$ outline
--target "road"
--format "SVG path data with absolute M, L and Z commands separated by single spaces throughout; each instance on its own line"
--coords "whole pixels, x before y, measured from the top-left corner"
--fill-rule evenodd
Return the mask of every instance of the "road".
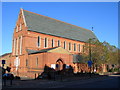
M 12 86 L 9 85 L 9 86 L 3 88 L 120 88 L 119 85 L 120 87 L 120 75 L 111 75 L 109 76 L 102 77 L 92 78 L 84 79 L 80 80 L 64 81 L 50 81 L 52 80 L 47 81 L 43 80 L 44 81 L 38 80 L 22 81 L 14 81 Z
M 111 77 L 101 80 L 96 80 L 84 83 L 82 83 L 79 81 L 75 83 L 67 85 L 65 85 L 61 88 L 69 88 L 67 87 L 72 88 L 120 88 L 119 85 L 120 87 L 120 77 Z

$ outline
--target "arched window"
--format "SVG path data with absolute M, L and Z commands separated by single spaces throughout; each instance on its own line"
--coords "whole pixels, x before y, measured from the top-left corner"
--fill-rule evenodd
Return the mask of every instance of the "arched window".
M 58 40 L 58 48 L 60 45 L 60 40 Z
M 71 43 L 69 43 L 69 50 L 71 50 Z
M 45 48 L 48 47 L 47 37 L 46 39 L 45 37 L 44 46 Z
M 52 38 L 52 47 L 54 47 L 54 40 Z
M 78 44 L 78 50 L 80 53 L 80 44 Z
M 64 40 L 64 49 L 66 49 L 66 42 Z
M 84 50 L 85 46 L 83 44 L 83 52 L 84 54 Z
M 74 42 L 74 51 L 76 51 L 76 44 Z
M 19 36 L 16 40 L 16 55 L 18 55 L 18 48 L 19 40 Z
M 20 48 L 19 52 L 21 56 L 22 53 L 22 36 L 20 36 L 19 39 L 19 50 Z
M 38 36 L 37 46 L 40 47 L 40 36 Z
M 16 47 L 16 39 L 14 37 L 13 42 L 13 55 L 15 55 Z

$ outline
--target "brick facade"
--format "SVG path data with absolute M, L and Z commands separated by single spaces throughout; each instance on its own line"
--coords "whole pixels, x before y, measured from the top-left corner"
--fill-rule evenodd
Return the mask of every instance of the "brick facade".
M 83 52 L 83 45 L 86 43 L 75 40 L 73 40 L 61 37 L 53 36 L 54 35 L 49 35 L 41 33 L 34 32 L 27 30 L 28 28 L 26 24 L 25 18 L 23 13 L 23 9 L 21 9 L 19 15 L 18 19 L 16 23 L 16 27 L 14 30 L 13 39 L 12 52 L 11 61 L 10 59 L 11 65 L 11 72 L 12 72 L 16 75 L 23 77 L 34 77 L 35 74 L 37 74 L 37 75 L 42 73 L 45 65 L 51 67 L 52 64 L 56 64 L 56 61 L 60 59 L 67 65 L 72 65 L 74 69 L 74 73 L 75 72 L 81 71 L 81 69 L 78 70 L 78 65 L 73 63 L 73 58 L 72 54 L 82 54 Z M 59 45 L 63 48 L 68 52 L 71 54 L 65 54 L 60 51 L 57 53 L 52 52 L 54 53 L 47 52 L 32 54 L 28 54 L 27 49 L 36 50 L 40 50 L 49 48 L 58 47 Z M 88 71 L 88 68 L 86 64 L 81 64 L 81 66 L 80 66 L 83 70 Z M 45 47 L 45 38 L 47 38 L 47 47 Z M 51 43 L 53 42 L 54 44 Z M 65 43 L 65 47 L 64 45 Z M 70 46 L 71 44 L 71 48 Z M 36 61 L 37 60 L 39 61 Z

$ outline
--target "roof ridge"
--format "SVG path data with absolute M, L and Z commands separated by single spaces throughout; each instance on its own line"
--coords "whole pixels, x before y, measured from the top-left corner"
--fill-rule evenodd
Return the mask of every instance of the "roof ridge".
M 46 16 L 36 13 L 29 11 L 23 9 L 23 11 L 24 11 L 35 14 L 41 16 L 54 20 L 60 22 L 70 25 L 80 28 L 81 28 L 85 30 L 87 30 L 93 32 L 90 30 L 85 28 L 75 25 L 62 21 L 56 19 Z

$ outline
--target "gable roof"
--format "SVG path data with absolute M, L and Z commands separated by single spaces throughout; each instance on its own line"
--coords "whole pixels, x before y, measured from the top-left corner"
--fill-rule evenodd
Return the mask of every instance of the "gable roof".
M 39 50 L 33 50 L 27 49 L 28 54 L 34 54 L 46 52 L 51 52 L 54 53 L 52 52 L 57 53 L 68 54 L 72 54 L 70 53 L 66 50 L 61 47 L 52 47 L 54 48 L 50 48 Z
M 56 36 L 70 39 L 84 42 L 88 41 L 89 38 L 94 38 L 98 39 L 97 38 L 93 32 L 87 29 L 83 28 L 67 23 L 61 21 L 45 16 L 41 15 L 25 10 L 23 10 L 23 12 L 27 26 L 29 31 L 30 31 L 46 34 Z
M 0 58 L 8 55 L 11 55 L 13 53 L 6 53 L 2 55 L 1 54 Z

